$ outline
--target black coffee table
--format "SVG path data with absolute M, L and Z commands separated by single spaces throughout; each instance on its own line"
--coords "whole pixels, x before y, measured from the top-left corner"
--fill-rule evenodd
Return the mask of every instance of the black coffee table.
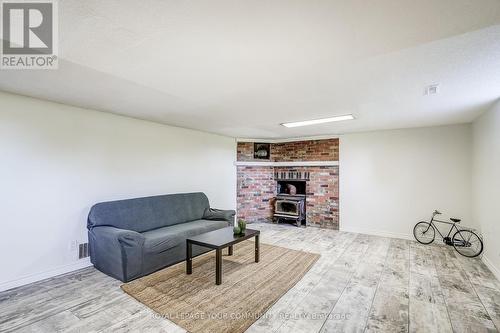
M 192 237 L 186 239 L 186 249 L 187 253 L 186 258 L 186 274 L 192 274 L 192 246 L 193 244 L 217 250 L 216 251 L 216 284 L 219 285 L 222 283 L 222 249 L 228 247 L 228 254 L 230 257 L 233 253 L 233 245 L 253 237 L 255 237 L 255 262 L 259 262 L 259 240 L 260 230 L 246 229 L 244 235 L 233 235 L 233 227 L 228 227 L 209 232 Z

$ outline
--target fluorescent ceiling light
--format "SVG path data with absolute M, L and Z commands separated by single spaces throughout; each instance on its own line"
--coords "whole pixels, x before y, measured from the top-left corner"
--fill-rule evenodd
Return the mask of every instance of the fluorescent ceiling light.
M 289 128 L 294 127 L 306 126 L 311 125 L 326 123 L 333 122 L 349 120 L 353 120 L 354 116 L 351 114 L 346 114 L 348 115 L 344 115 L 326 118 L 311 120 L 302 121 L 286 123 L 282 123 L 281 125 Z

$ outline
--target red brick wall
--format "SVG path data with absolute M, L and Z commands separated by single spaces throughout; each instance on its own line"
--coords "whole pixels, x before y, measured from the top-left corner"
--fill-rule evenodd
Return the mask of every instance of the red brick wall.
M 252 142 L 238 142 L 237 145 L 237 161 L 250 161 L 254 160 L 253 156 L 254 150 L 254 143 Z
M 339 139 L 326 139 L 322 140 L 314 140 L 279 143 L 273 143 L 270 145 L 271 149 L 271 161 L 281 162 L 282 161 L 338 161 L 339 157 Z M 237 147 L 237 161 L 252 161 L 254 160 L 253 156 L 254 144 L 253 142 L 238 142 Z M 256 161 L 264 161 L 258 159 Z
M 238 219 L 244 219 L 249 222 L 253 222 L 271 219 L 273 206 L 272 200 L 276 194 L 276 183 L 274 180 L 274 167 L 261 167 L 237 166 L 237 205 Z
M 323 140 L 315 140 L 280 143 L 271 144 L 271 159 L 278 162 L 283 161 L 338 161 L 339 143 L 339 139 L 327 139 Z

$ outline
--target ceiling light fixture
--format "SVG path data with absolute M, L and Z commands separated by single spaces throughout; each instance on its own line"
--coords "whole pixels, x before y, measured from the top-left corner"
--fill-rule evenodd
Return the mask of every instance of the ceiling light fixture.
M 319 119 L 302 121 L 295 122 L 283 123 L 281 125 L 289 128 L 296 127 L 313 125 L 332 122 L 342 121 L 349 120 L 353 120 L 354 116 L 351 114 L 346 114 L 348 115 L 343 115 L 332 117 Z

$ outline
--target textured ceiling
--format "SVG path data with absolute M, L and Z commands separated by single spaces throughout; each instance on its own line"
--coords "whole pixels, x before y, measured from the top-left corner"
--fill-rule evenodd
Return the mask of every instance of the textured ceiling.
M 66 0 L 59 2 L 60 67 L 54 71 L 0 71 L 0 89 L 69 104 L 237 137 L 274 138 L 336 134 L 358 131 L 451 124 L 471 121 L 487 106 L 500 97 L 500 0 L 450 0 L 252 1 L 94 1 Z M 353 112 L 357 120 L 298 128 L 283 128 L 279 123 L 325 117 Z M 424 97 L 424 86 L 440 83 L 440 94 Z

